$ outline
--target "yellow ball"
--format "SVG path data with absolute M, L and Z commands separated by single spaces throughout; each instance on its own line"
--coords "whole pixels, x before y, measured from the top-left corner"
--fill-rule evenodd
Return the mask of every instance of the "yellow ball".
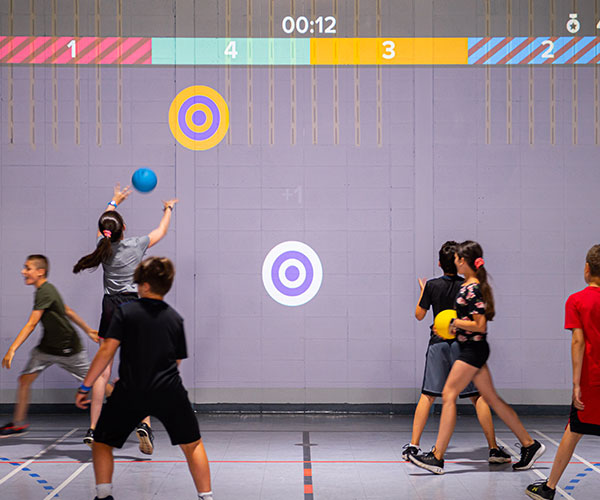
M 447 309 L 438 313 L 434 320 L 434 325 L 435 333 L 442 338 L 447 339 L 455 339 L 455 334 L 450 334 L 449 329 L 450 323 L 453 318 L 457 318 L 457 314 L 455 310 L 451 309 Z

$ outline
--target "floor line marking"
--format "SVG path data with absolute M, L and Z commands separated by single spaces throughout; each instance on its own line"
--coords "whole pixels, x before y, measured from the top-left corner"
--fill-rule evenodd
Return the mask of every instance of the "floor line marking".
M 575 453 L 574 452 L 572 456 L 576 458 L 581 462 L 586 465 L 593 470 L 598 473 L 600 473 L 600 468 L 597 467 L 582 457 Z M 534 429 L 535 434 L 536 433 L 553 444 L 558 447 L 560 443 L 551 438 L 545 434 L 539 431 Z
M 304 500 L 313 500 L 314 498 L 312 475 L 312 471 L 311 452 L 310 447 L 311 445 L 310 440 L 310 436 L 308 431 L 303 431 L 302 436 L 303 459 L 304 465 L 303 472 L 304 496 Z
M 506 449 L 514 456 L 520 459 L 520 457 L 514 449 L 507 445 L 507 444 L 497 437 L 496 436 L 496 441 L 502 446 Z M 575 500 L 575 498 L 561 488 L 557 486 L 556 491 L 560 493 L 564 497 L 570 500 Z M 535 468 L 531 468 L 530 471 L 535 473 L 539 477 L 544 480 L 548 479 L 545 475 Z
M 407 460 L 311 460 L 311 464 L 400 464 L 409 463 Z M 209 463 L 229 463 L 252 464 L 302 464 L 305 460 L 210 460 Z M 114 463 L 131 464 L 135 463 L 140 464 L 183 463 L 187 463 L 186 460 L 159 460 L 154 459 L 150 460 L 115 460 Z M 40 461 L 36 462 L 37 465 L 52 464 L 80 464 L 87 463 L 76 460 L 65 460 L 61 461 Z M 445 463 L 463 464 L 476 463 L 488 463 L 488 460 L 478 460 L 465 459 L 461 460 L 445 460 Z M 553 464 L 553 461 L 545 461 L 537 460 L 536 464 Z M 583 464 L 579 461 L 570 461 L 569 464 Z M 9 463 L 20 464 L 25 462 L 12 461 Z M 0 464 L 5 463 L 9 462 L 0 462 Z
M 92 463 L 88 462 L 82 465 L 62 483 L 48 495 L 43 500 L 49 500 L 57 496 L 59 492 L 63 489 L 84 470 Z
M 66 439 L 80 428 L 75 427 L 64 435 L 46 448 L 37 453 L 33 458 L 25 462 L 20 466 L 12 471 L 4 477 L 0 479 L 0 485 L 2 484 L 26 467 L 35 461 L 40 457 Z

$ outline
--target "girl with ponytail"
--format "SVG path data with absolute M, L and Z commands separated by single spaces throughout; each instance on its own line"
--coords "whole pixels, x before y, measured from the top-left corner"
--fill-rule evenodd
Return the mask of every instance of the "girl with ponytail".
M 457 318 L 452 321 L 451 328 L 455 331 L 460 350 L 460 355 L 452 367 L 442 393 L 443 405 L 436 444 L 429 453 L 408 456 L 414 464 L 437 474 L 443 474 L 444 456 L 456 424 L 456 399 L 462 390 L 473 380 L 480 394 L 496 413 L 513 432 L 521 443 L 521 460 L 513 465 L 514 470 L 523 470 L 531 468 L 533 464 L 545 451 L 545 446 L 532 438 L 522 424 L 514 410 L 498 396 L 492 382 L 491 374 L 486 362 L 489 356 L 489 346 L 487 340 L 487 322 L 494 318 L 495 313 L 493 292 L 489 283 L 481 246 L 475 241 L 465 241 L 457 246 L 455 260 L 458 273 L 463 275 L 465 279 L 456 298 L 456 306 Z
M 108 331 L 113 313 L 120 305 L 138 298 L 137 286 L 134 282 L 134 272 L 137 266 L 142 260 L 147 249 L 159 242 L 166 234 L 169 226 L 173 209 L 177 199 L 163 201 L 163 214 L 158 227 L 145 236 L 124 238 L 126 226 L 122 217 L 115 209 L 132 193 L 129 185 L 122 190 L 118 183 L 114 189 L 113 197 L 98 221 L 97 244 L 93 252 L 80 258 L 73 268 L 75 274 L 87 269 L 103 268 L 104 294 L 102 304 L 102 311 L 98 333 L 101 344 Z M 92 386 L 91 417 L 91 426 L 83 441 L 91 447 L 93 443 L 93 431 L 100 414 L 112 367 L 112 361 Z M 140 444 L 140 450 L 146 454 L 153 454 L 153 437 L 148 416 L 136 429 Z

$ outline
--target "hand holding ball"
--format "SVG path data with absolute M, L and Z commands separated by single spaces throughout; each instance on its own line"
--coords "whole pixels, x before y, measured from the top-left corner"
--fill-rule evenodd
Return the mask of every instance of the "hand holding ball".
M 455 338 L 455 333 L 450 333 L 450 323 L 452 320 L 457 318 L 457 314 L 455 310 L 449 309 L 442 311 L 438 313 L 434 320 L 434 332 L 440 337 L 449 340 Z
M 135 189 L 143 193 L 147 193 L 151 191 L 156 187 L 157 183 L 157 177 L 155 173 L 151 169 L 147 168 L 138 168 L 134 173 L 132 177 L 132 183 Z

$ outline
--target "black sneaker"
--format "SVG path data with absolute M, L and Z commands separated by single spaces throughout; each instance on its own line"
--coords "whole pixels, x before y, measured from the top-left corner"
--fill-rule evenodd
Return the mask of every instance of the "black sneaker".
M 154 439 L 152 430 L 147 424 L 142 422 L 137 426 L 136 431 L 139 441 L 139 448 L 142 453 L 149 455 L 153 454 L 154 448 L 153 443 Z
M 497 448 L 491 448 L 489 451 L 489 455 L 488 462 L 491 464 L 511 463 L 511 456 L 504 451 L 503 447 L 499 447 Z
M 521 459 L 516 463 L 512 466 L 514 470 L 526 470 L 531 468 L 536 460 L 545 452 L 545 446 L 534 439 L 534 443 L 528 447 L 521 447 Z
M 0 438 L 5 438 L 13 436 L 21 436 L 27 434 L 29 425 L 28 424 L 17 426 L 15 426 L 12 422 L 0 427 Z
M 552 489 L 547 486 L 547 481 L 540 481 L 530 484 L 525 491 L 527 496 L 534 499 L 540 500 L 544 500 L 548 499 L 550 500 L 554 499 L 555 493 L 555 489 Z
M 91 449 L 94 441 L 94 430 L 91 428 L 89 428 L 84 438 L 83 439 L 83 443 L 87 445 L 88 445 Z
M 407 444 L 403 446 L 402 458 L 408 461 L 410 455 L 418 455 L 421 451 L 421 449 L 415 446 L 409 445 L 411 444 Z
M 93 499 L 96 500 L 114 500 L 113 496 L 111 495 L 109 495 L 109 496 L 102 499 L 99 499 L 97 496 Z
M 409 460 L 413 463 L 419 467 L 426 469 L 436 474 L 443 474 L 444 461 L 443 459 L 439 460 L 434 455 L 433 451 L 431 451 L 426 454 L 416 455 L 409 455 Z

